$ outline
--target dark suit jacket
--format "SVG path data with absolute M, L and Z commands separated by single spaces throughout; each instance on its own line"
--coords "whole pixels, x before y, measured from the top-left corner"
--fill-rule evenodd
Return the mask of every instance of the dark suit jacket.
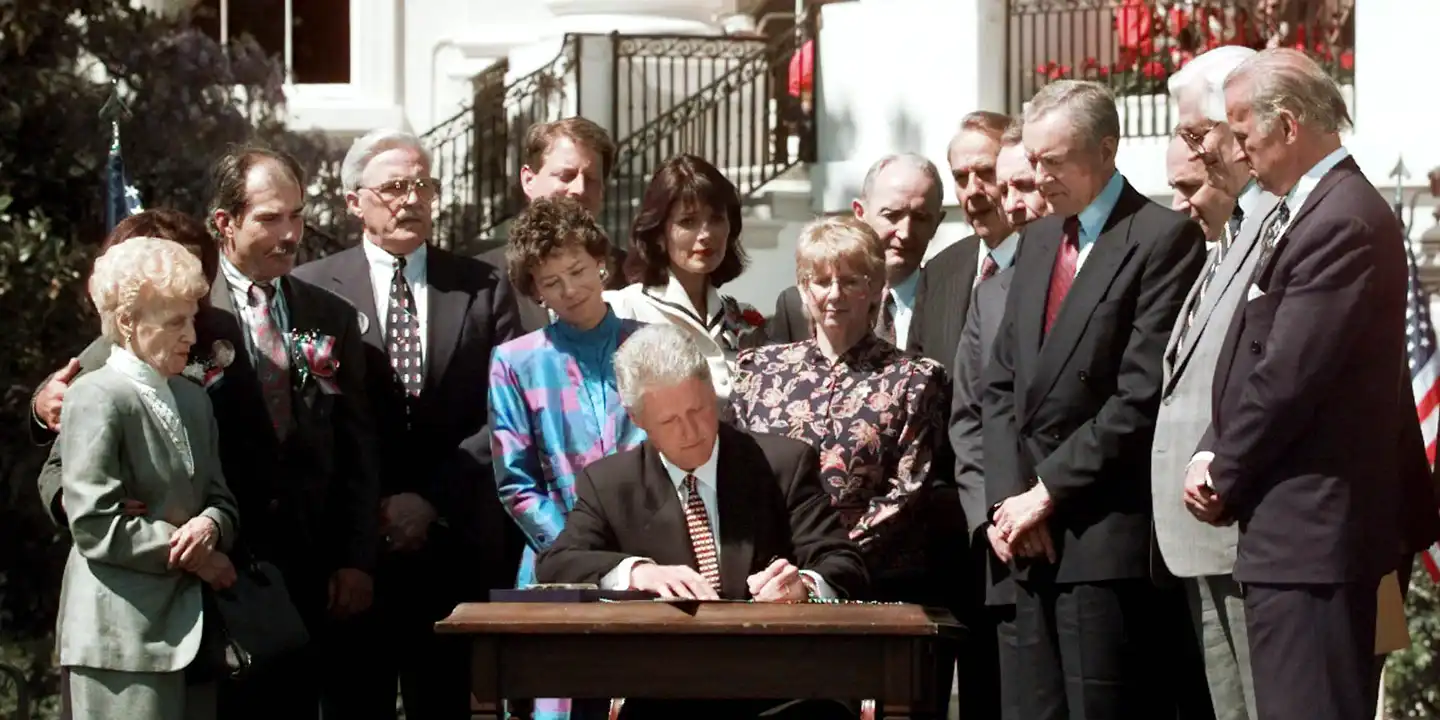
M 337 294 L 367 318 L 362 338 L 366 361 L 366 389 L 376 418 L 381 497 L 407 492 L 417 493 L 433 505 L 449 530 L 460 532 L 471 552 L 482 556 L 467 558 L 493 574 L 485 579 L 486 587 L 509 586 L 514 568 L 506 568 L 504 530 L 510 525 L 496 498 L 491 464 L 487 404 L 490 354 L 493 348 L 522 334 L 512 287 L 494 267 L 433 246 L 426 250 L 427 340 L 424 356 L 424 386 L 408 417 L 402 389 L 392 372 L 377 311 L 368 260 L 361 245 L 296 268 L 294 275 Z
M 717 480 L 722 598 L 749 599 L 746 577 L 767 567 L 772 557 L 785 557 L 801 569 L 817 572 L 841 597 L 863 597 L 868 581 L 863 560 L 841 524 L 818 477 L 818 455 L 808 444 L 782 437 L 744 432 L 721 424 Z M 577 501 L 555 543 L 538 557 L 537 580 L 543 583 L 596 583 L 624 559 L 635 556 L 647 557 L 662 565 L 696 565 L 681 501 L 655 447 L 648 441 L 636 448 L 595 461 L 581 472 L 576 481 Z
M 813 338 L 813 333 L 803 307 L 803 301 L 796 286 L 789 286 L 777 296 L 775 312 L 766 329 L 770 344 L 785 344 L 804 341 Z
M 1162 354 L 1181 305 L 1206 258 L 1201 229 L 1180 214 L 1149 201 L 1127 183 L 1068 294 L 1048 337 L 1042 337 L 1047 289 L 1066 218 L 1053 216 L 1036 221 L 1024 230 L 1002 324 L 995 339 L 993 356 L 983 373 L 983 420 L 986 502 L 988 507 L 1026 491 L 1039 477 L 1054 501 L 1054 512 L 1048 521 L 1059 562 L 1020 562 L 1016 578 L 1072 583 L 1148 577 L 1151 530 L 1150 452 L 1162 378 Z
M 1013 271 L 1009 268 L 976 287 L 953 361 L 955 375 L 949 435 L 955 457 L 955 475 L 966 523 L 968 542 L 983 551 L 986 558 L 988 585 L 986 595 L 988 604 L 1013 604 L 1014 590 L 1009 571 L 991 552 L 984 531 L 989 522 L 985 493 L 981 394 L 983 390 L 981 383 L 982 372 L 992 352 L 994 338 L 1003 316 Z
M 907 340 L 911 349 L 944 365 L 953 376 L 957 370 L 952 364 L 955 359 L 955 353 L 968 317 L 974 283 L 978 269 L 978 259 L 981 240 L 978 235 L 973 235 L 954 243 L 937 254 L 921 269 L 916 294 L 916 302 Z
M 210 301 L 215 311 L 197 315 L 195 356 L 210 357 L 215 341 L 224 340 L 234 348 L 235 359 L 209 393 L 220 430 L 221 455 L 225 476 L 239 504 L 243 539 L 257 555 L 311 581 L 322 580 L 336 568 L 353 568 L 373 573 L 378 545 L 379 479 L 375 429 L 365 386 L 366 364 L 355 309 L 336 296 L 296 277 L 286 277 L 280 282 L 293 333 L 311 331 L 335 337 L 338 394 L 326 394 L 312 379 L 300 385 L 298 369 L 291 367 L 293 427 L 282 442 L 274 432 L 224 274 L 213 282 Z M 315 588 L 291 588 L 292 595 L 309 595 Z M 297 598 L 298 605 L 312 600 Z
M 528 296 L 514 294 L 518 308 L 520 326 L 523 334 L 543 328 L 550 323 L 549 312 Z M 622 270 L 626 252 L 612 245 L 608 267 L 609 277 L 605 289 L 610 290 L 617 290 L 626 286 Z M 498 270 L 500 277 L 508 279 L 508 265 L 505 255 L 506 245 L 502 244 L 477 256 L 477 259 L 494 267 Z
M 1396 412 L 1403 402 L 1414 406 L 1394 378 L 1406 351 L 1407 264 L 1403 232 L 1392 210 L 1349 157 L 1325 174 L 1301 208 L 1292 208 L 1292 221 L 1229 327 L 1214 378 L 1212 424 L 1200 447 L 1215 453 L 1209 472 L 1228 514 L 1241 523 L 1234 578 L 1245 583 L 1337 583 L 1376 578 L 1394 567 L 1404 539 L 1395 509 L 1402 496 L 1400 475 L 1405 465 L 1398 451 L 1403 424 L 1414 424 L 1415 416 Z

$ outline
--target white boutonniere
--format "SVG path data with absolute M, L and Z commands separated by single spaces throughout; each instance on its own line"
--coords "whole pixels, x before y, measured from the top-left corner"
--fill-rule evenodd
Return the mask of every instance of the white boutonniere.
M 302 388 L 311 380 L 326 394 L 337 395 L 341 392 L 336 379 L 340 365 L 338 360 L 334 357 L 336 338 L 316 331 L 303 331 L 286 335 L 286 344 L 290 351 L 292 368 L 296 371 L 297 389 Z
M 205 358 L 198 358 L 186 366 L 182 371 L 182 376 L 194 381 L 208 391 L 213 389 L 223 380 L 224 370 L 232 364 L 235 358 L 234 346 L 229 342 L 222 339 L 212 343 L 210 356 Z
M 765 327 L 766 323 L 764 315 L 751 305 L 741 303 L 729 296 L 721 296 L 724 309 L 721 338 L 726 349 L 733 351 L 762 345 L 766 342 Z

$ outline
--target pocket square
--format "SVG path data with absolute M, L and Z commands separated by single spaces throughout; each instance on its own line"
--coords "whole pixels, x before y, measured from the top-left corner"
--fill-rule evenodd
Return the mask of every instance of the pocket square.
M 1260 290 L 1257 284 L 1251 284 L 1247 292 L 1247 302 L 1252 301 L 1267 294 L 1264 291 Z

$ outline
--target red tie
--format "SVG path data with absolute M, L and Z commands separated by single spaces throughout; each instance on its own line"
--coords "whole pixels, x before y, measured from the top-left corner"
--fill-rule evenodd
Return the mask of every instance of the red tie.
M 1050 278 L 1045 310 L 1044 334 L 1048 335 L 1052 326 L 1073 283 L 1077 271 L 1079 230 L 1077 217 L 1071 216 L 1065 222 L 1062 237 Z
M 991 254 L 987 254 L 981 267 L 981 271 L 977 277 L 974 284 L 976 286 L 994 276 L 998 270 L 998 264 Z

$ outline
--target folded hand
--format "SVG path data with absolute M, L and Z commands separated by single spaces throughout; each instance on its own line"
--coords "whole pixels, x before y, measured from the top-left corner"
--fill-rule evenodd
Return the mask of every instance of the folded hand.
M 719 597 L 716 591 L 702 575 L 688 566 L 662 566 L 647 562 L 635 564 L 631 571 L 630 588 L 652 592 L 666 599 L 676 598 L 704 600 L 715 600 Z
M 1038 559 L 1042 557 L 1052 563 L 1056 562 L 1057 556 L 1048 525 L 1042 522 L 1011 538 L 1011 543 L 1016 556 Z
M 170 539 L 169 565 L 173 568 L 178 568 L 191 572 L 197 572 L 200 567 L 204 565 L 219 539 L 219 529 L 214 520 L 206 516 L 200 515 L 192 518 L 174 532 Z
M 753 599 L 760 602 L 803 602 L 809 599 L 810 592 L 803 580 L 799 569 L 783 557 L 772 562 L 769 566 L 747 578 L 747 587 Z
M 413 493 L 401 493 L 384 498 L 381 503 L 381 530 L 393 550 L 414 550 L 423 546 L 427 539 L 429 526 L 438 517 L 435 509 L 420 495 Z
M 1010 541 L 1013 547 L 1018 536 L 1023 534 L 1047 519 L 1053 510 L 1051 500 L 1043 484 L 1037 484 L 1034 488 L 1005 500 L 995 514 L 994 523 L 999 529 L 1002 537 Z
M 369 574 L 353 568 L 340 568 L 334 572 L 329 583 L 328 609 L 332 616 L 338 618 L 347 618 L 363 612 L 370 607 L 373 597 L 373 581 Z
M 985 530 L 987 539 L 996 557 L 1003 563 L 1010 563 L 1014 556 L 1014 549 L 1010 543 L 1001 534 L 997 526 L 992 523 L 987 525 Z
M 215 589 L 220 590 L 227 588 L 233 585 L 236 579 L 236 572 L 228 556 L 221 552 L 216 551 L 209 554 L 205 561 L 195 572 L 201 579 Z
M 1198 460 L 1191 463 L 1186 472 L 1183 500 L 1187 510 L 1199 521 L 1211 524 L 1226 524 L 1220 522 L 1224 507 L 1223 501 L 1211 486 L 1208 471 L 1210 462 L 1203 460 Z

